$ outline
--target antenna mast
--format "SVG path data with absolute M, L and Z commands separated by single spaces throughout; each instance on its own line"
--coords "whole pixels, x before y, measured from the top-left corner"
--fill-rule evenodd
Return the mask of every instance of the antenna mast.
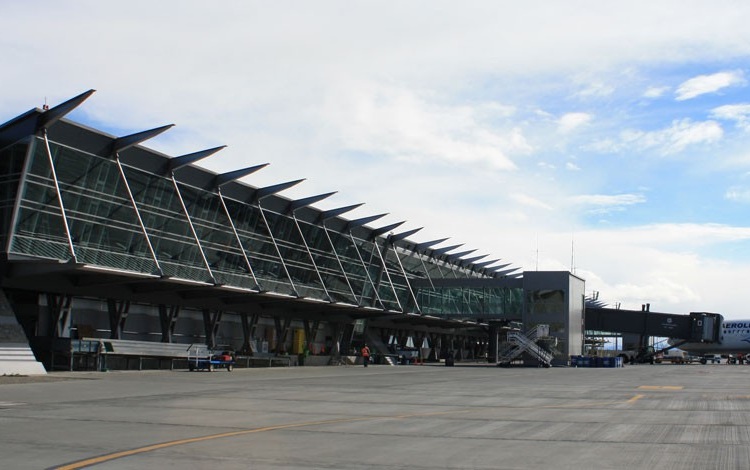
M 571 268 L 571 273 L 574 274 L 576 269 L 575 266 L 575 254 L 574 239 L 574 235 L 572 235 L 571 240 L 571 264 L 570 262 Z

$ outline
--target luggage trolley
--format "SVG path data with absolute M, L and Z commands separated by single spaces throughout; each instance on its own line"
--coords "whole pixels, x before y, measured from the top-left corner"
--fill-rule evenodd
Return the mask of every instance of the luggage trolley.
M 189 352 L 188 363 L 189 371 L 198 371 L 205 370 L 210 372 L 214 370 L 224 368 L 229 372 L 233 370 L 235 363 L 233 355 L 228 351 L 223 351 L 217 354 L 206 347 L 199 347 Z

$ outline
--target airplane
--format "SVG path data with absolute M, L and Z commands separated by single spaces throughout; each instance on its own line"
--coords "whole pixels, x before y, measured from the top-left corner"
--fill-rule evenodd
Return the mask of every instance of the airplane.
M 703 356 L 702 363 L 704 363 L 706 355 L 728 355 L 741 354 L 746 355 L 750 354 L 750 320 L 725 320 L 722 325 L 718 343 L 686 342 L 680 339 L 671 338 L 667 341 L 670 346 L 676 347 L 693 355 L 699 355 Z

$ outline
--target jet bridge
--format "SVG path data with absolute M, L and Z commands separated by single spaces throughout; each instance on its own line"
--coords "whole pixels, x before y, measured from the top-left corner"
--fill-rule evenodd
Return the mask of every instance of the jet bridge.
M 700 342 L 711 343 L 720 341 L 721 326 L 723 321 L 723 316 L 715 313 L 699 312 L 692 312 L 688 315 L 652 312 L 646 309 L 640 311 L 591 307 L 586 307 L 585 312 L 585 329 L 617 333 L 624 333 L 639 334 L 643 337 L 666 337 L 684 340 L 686 342 Z

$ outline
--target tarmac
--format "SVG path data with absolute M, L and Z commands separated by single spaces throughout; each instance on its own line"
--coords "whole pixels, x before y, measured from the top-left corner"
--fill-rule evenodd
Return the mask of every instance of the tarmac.
M 0 461 L 6 469 L 77 468 L 116 469 L 170 468 L 269 469 L 559 469 L 746 469 L 750 467 L 750 365 L 642 365 L 619 368 L 508 368 L 457 364 L 454 368 L 437 365 L 387 366 L 383 365 L 238 369 L 209 372 L 170 371 L 53 373 L 43 378 L 0 377 Z

